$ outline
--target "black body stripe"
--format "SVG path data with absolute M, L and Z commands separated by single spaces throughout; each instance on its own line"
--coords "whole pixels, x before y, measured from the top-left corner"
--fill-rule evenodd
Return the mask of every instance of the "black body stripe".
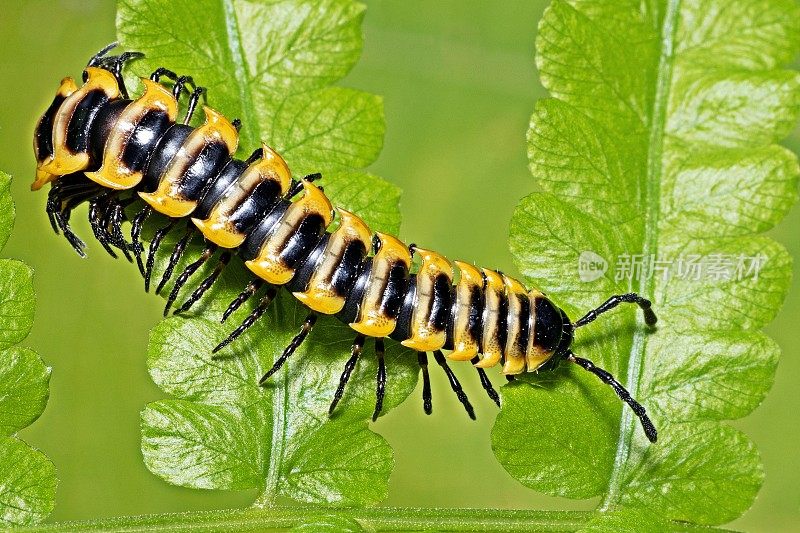
M 313 249 L 320 239 L 325 230 L 324 219 L 319 215 L 314 213 L 307 216 L 303 219 L 285 244 L 283 249 L 280 254 L 280 259 L 288 268 L 293 269 L 305 262 Z
M 230 159 L 227 147 L 224 143 L 218 141 L 205 145 L 195 157 L 180 180 L 178 187 L 178 192 L 184 199 L 199 201 L 202 190 L 208 179 L 217 176 L 226 165 Z
M 331 282 L 333 289 L 338 296 L 347 298 L 358 274 L 363 261 L 367 254 L 367 250 L 363 242 L 359 241 L 354 241 L 349 244 L 345 250 L 339 267 L 336 269 Z
M 251 260 L 257 257 L 262 246 L 272 231 L 275 225 L 290 206 L 290 202 L 286 200 L 282 200 L 276 204 L 264 219 L 259 222 L 247 236 L 244 242 L 239 248 L 239 252 L 244 261 Z
M 143 182 L 143 190 L 147 192 L 152 192 L 156 190 L 158 186 L 160 178 L 166 169 L 169 163 L 191 133 L 194 129 L 189 126 L 181 124 L 173 124 L 164 134 L 159 140 L 152 152 L 146 166 Z
M 37 161 L 42 161 L 53 155 L 54 151 L 52 141 L 53 121 L 58 109 L 66 98 L 59 94 L 54 99 L 50 106 L 43 115 L 35 132 L 36 152 Z
M 324 233 L 303 264 L 298 266 L 294 276 L 290 282 L 285 287 L 291 292 L 303 292 L 307 290 L 311 278 L 318 267 L 323 257 L 323 253 L 330 238 L 330 234 Z
M 347 296 L 343 309 L 335 315 L 341 321 L 349 324 L 355 321 L 359 315 L 360 306 L 370 274 L 372 266 L 372 257 L 367 257 L 361 264 L 355 280 Z
M 155 110 L 147 112 L 136 126 L 124 148 L 121 159 L 126 166 L 133 171 L 143 171 L 152 152 L 155 145 L 172 123 L 167 114 L 162 111 Z
M 408 284 L 405 296 L 396 319 L 396 326 L 390 337 L 396 340 L 401 341 L 411 337 L 411 323 L 413 314 L 414 304 L 416 298 L 417 278 L 417 274 L 410 274 Z
M 243 233 L 247 233 L 252 228 L 273 208 L 280 197 L 280 186 L 274 181 L 269 180 L 259 183 L 254 190 L 250 193 L 234 212 L 231 217 L 231 221 L 238 232 Z
M 109 101 L 106 93 L 100 90 L 93 90 L 86 93 L 83 99 L 77 105 L 67 126 L 65 142 L 66 147 L 74 154 L 88 152 L 88 148 L 89 136 L 93 121 L 102 105 Z
M 434 297 L 431 304 L 430 317 L 429 323 L 438 331 L 445 331 L 447 326 L 447 320 L 454 302 L 453 293 L 453 286 L 449 278 L 443 274 L 439 274 L 434 281 Z
M 230 185 L 238 179 L 248 166 L 247 164 L 242 161 L 235 159 L 231 159 L 217 175 L 212 178 L 207 178 L 206 183 L 200 195 L 200 201 L 192 216 L 200 219 L 205 220 Z
M 388 318 L 397 318 L 408 288 L 408 268 L 402 262 L 397 262 L 390 268 L 386 286 L 384 290 L 384 296 L 381 305 L 381 310 Z
M 521 353 L 526 353 L 528 348 L 530 314 L 530 301 L 527 295 L 523 294 L 517 294 L 516 296 L 520 304 L 519 325 L 519 333 L 517 339 L 517 346 Z

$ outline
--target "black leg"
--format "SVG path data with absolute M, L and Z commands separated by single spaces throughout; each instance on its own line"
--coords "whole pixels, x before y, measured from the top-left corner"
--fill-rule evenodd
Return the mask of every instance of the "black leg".
M 330 405 L 328 413 L 331 416 L 342 397 L 347 384 L 362 352 L 365 341 L 365 337 L 362 335 L 358 335 L 353 342 L 351 349 L 351 355 L 346 363 L 343 371 L 340 377 L 339 383 L 333 399 Z
M 235 340 L 258 320 L 267 309 L 278 292 L 274 287 L 270 287 L 262 298 L 257 306 L 233 332 L 213 349 L 212 353 L 216 353 Z
M 434 351 L 434 357 L 437 363 L 442 367 L 446 374 L 450 383 L 451 387 L 464 407 L 470 418 L 474 420 L 476 419 L 473 407 L 469 401 L 466 394 L 463 390 L 460 383 L 447 363 L 444 354 L 439 350 Z
M 113 193 L 104 196 L 104 198 L 101 202 L 101 208 L 98 223 L 98 227 L 108 245 L 115 245 L 111 231 L 111 220 L 113 215 L 114 203 Z
M 150 243 L 147 258 L 144 279 L 145 277 L 145 291 L 149 292 L 151 277 L 154 265 L 156 252 L 167 233 L 172 230 L 179 219 L 171 219 L 171 221 L 165 226 L 156 231 Z
M 199 100 L 202 95 L 206 93 L 206 87 L 198 87 L 200 86 L 194 88 L 189 98 L 186 114 L 183 121 L 183 124 L 189 124 L 193 115 Z
M 64 215 L 59 214 L 57 217 L 58 223 L 64 236 L 79 256 L 86 257 L 85 249 L 86 245 L 83 240 L 78 237 L 72 230 L 69 224 L 69 211 Z
M 262 155 L 262 148 L 256 148 L 251 154 L 245 161 L 245 164 L 249 166 L 251 164 L 260 159 Z
M 89 203 L 89 207 L 87 215 L 93 234 L 96 240 L 103 242 L 104 238 L 100 229 L 100 220 L 102 216 L 102 202 L 105 197 L 105 193 L 104 193 L 92 199 Z
M 56 234 L 62 233 L 75 251 L 82 257 L 86 257 L 85 249 L 86 245 L 72 230 L 69 223 L 71 212 L 74 208 L 97 195 L 98 187 L 93 184 L 79 182 L 66 184 L 60 180 L 55 183 L 48 194 L 48 200 L 46 206 L 46 211 L 52 227 Z
M 122 75 L 122 70 L 124 67 L 125 63 L 132 59 L 144 57 L 144 54 L 140 52 L 125 52 L 116 57 L 109 67 L 110 71 L 114 74 L 118 84 L 122 98 L 127 99 L 130 97 Z
M 611 310 L 622 303 L 635 303 L 641 308 L 644 314 L 645 321 L 648 326 L 653 326 L 657 323 L 657 318 L 651 307 L 651 302 L 635 293 L 626 293 L 612 296 L 596 309 L 592 310 L 575 322 L 575 328 L 581 327 L 595 320 L 601 314 Z
M 655 443 L 657 439 L 657 430 L 648 416 L 644 407 L 631 397 L 630 393 L 607 371 L 594 365 L 592 361 L 576 356 L 571 352 L 567 352 L 567 360 L 576 364 L 600 378 L 605 383 L 611 386 L 620 399 L 624 402 L 632 409 L 639 419 L 645 433 L 649 441 Z
M 476 367 L 476 369 L 479 375 L 481 384 L 487 394 L 497 405 L 499 407 L 501 406 L 499 394 L 497 392 L 493 387 L 491 382 L 488 377 L 484 369 Z M 479 362 L 480 358 L 476 356 L 470 361 L 473 365 Z
M 222 271 L 229 262 L 231 257 L 231 253 L 226 251 L 221 254 L 218 264 L 209 276 L 204 279 L 186 301 L 185 303 L 175 310 L 173 314 L 177 314 L 188 311 L 194 303 L 195 303 L 211 288 L 218 278 Z
M 315 173 L 307 175 L 300 180 L 293 180 L 289 190 L 285 197 L 290 198 L 300 192 L 303 188 L 302 182 L 305 181 L 309 182 L 313 182 L 318 180 L 322 178 L 321 173 Z
M 57 215 L 61 212 L 62 200 L 60 192 L 56 187 L 52 187 L 48 194 L 48 199 L 46 205 L 46 211 L 53 231 L 58 235 L 60 232 L 60 225 L 57 221 Z
M 178 78 L 177 74 L 170 70 L 163 67 L 159 67 L 150 75 L 150 79 L 155 82 L 160 82 L 161 75 L 162 76 L 166 77 L 174 81 Z
M 107 196 L 103 195 L 90 201 L 88 216 L 91 228 L 95 237 L 107 252 L 110 255 L 114 258 L 118 257 L 109 244 L 107 233 L 104 229 L 102 224 L 105 217 L 107 206 Z
M 131 231 L 132 249 L 140 272 L 144 277 L 145 271 L 144 264 L 142 260 L 142 254 L 144 250 L 141 240 L 141 233 L 143 225 L 145 221 L 152 211 L 152 207 L 147 205 L 135 215 L 132 221 Z
M 110 242 L 121 251 L 124 257 L 130 262 L 132 262 L 132 258 L 129 253 L 129 245 L 125 240 L 122 231 L 122 222 L 125 218 L 124 209 L 127 203 L 121 202 L 115 198 L 111 201 L 111 207 L 108 211 L 108 216 L 106 224 L 107 232 L 110 237 Z
M 312 313 L 307 316 L 304 322 L 299 333 L 293 338 L 288 346 L 284 350 L 278 359 L 276 359 L 271 369 L 266 372 L 259 381 L 259 385 L 263 385 L 273 374 L 277 372 L 302 343 L 311 331 L 317 319 L 317 315 Z
M 384 340 L 381 338 L 375 338 L 375 351 L 377 358 L 378 368 L 376 376 L 376 399 L 375 408 L 372 417 L 372 422 L 376 421 L 382 410 L 385 392 L 387 378 L 386 374 L 385 359 L 384 355 L 385 351 Z
M 115 41 L 107 45 L 93 56 L 92 57 L 87 64 L 87 67 L 91 67 L 98 66 L 103 58 L 106 56 L 109 51 L 118 46 L 118 42 Z
M 187 228 L 183 237 L 175 244 L 167 266 L 164 271 L 155 292 L 159 295 L 163 288 L 170 279 L 188 244 L 194 233 L 194 226 L 187 222 Z
M 205 248 L 198 259 L 186 267 L 177 278 L 167 300 L 164 310 L 163 315 L 167 316 L 172 305 L 176 299 L 180 290 L 194 273 L 207 261 L 212 257 L 217 248 L 217 245 L 211 244 Z
M 432 412 L 432 394 L 429 374 L 427 352 L 417 352 L 418 362 L 421 369 L 423 380 L 423 392 L 422 390 L 423 406 L 424 412 L 429 416 Z
M 187 124 L 191 118 L 200 96 L 206 92 L 206 89 L 195 85 L 193 78 L 190 76 L 178 76 L 175 72 L 163 67 L 158 67 L 150 76 L 151 81 L 160 82 L 161 76 L 173 81 L 172 93 L 175 99 L 179 101 L 181 93 L 188 87 L 192 89 L 189 101 L 189 108 L 184 123 Z
M 222 315 L 220 322 L 224 323 L 230 315 L 234 312 L 252 296 L 265 282 L 261 278 L 256 278 L 249 283 L 245 288 L 231 303 Z
M 179 76 L 175 81 L 172 89 L 173 97 L 177 100 L 175 101 L 179 100 L 180 96 L 184 89 L 187 84 L 193 84 L 193 79 L 189 76 Z

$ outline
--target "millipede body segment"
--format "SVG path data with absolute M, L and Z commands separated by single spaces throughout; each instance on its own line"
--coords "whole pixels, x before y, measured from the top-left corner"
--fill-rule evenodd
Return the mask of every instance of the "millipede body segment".
M 216 257 L 216 266 L 177 311 L 186 311 L 211 287 L 234 253 L 255 276 L 223 315 L 223 320 L 263 288 L 263 296 L 241 325 L 215 348 L 215 352 L 232 342 L 264 313 L 279 288 L 286 288 L 310 310 L 298 333 L 260 382 L 270 378 L 309 335 L 319 314 L 333 315 L 356 331 L 351 357 L 346 364 L 330 411 L 334 409 L 361 354 L 367 337 L 374 337 L 378 366 L 375 418 L 380 414 L 387 377 L 383 356 L 383 338 L 388 337 L 417 352 L 424 379 L 423 397 L 426 413 L 431 411 L 427 353 L 432 352 L 470 416 L 474 418 L 473 409 L 446 361 L 471 361 L 478 370 L 484 389 L 499 406 L 499 398 L 483 369 L 500 364 L 506 377 L 537 370 L 549 362 L 570 361 L 596 374 L 633 408 L 652 442 L 657 434 L 645 411 L 611 375 L 570 351 L 574 330 L 622 302 L 636 303 L 643 309 L 648 326 L 656 323 L 649 301 L 634 294 L 616 295 L 574 323 L 545 295 L 500 272 L 449 259 L 431 250 L 405 244 L 391 235 L 373 231 L 355 214 L 335 207 L 315 182 L 317 173 L 295 181 L 287 164 L 277 152 L 264 143 L 246 160 L 236 160 L 239 120 L 230 121 L 212 108 L 203 105 L 204 123 L 198 127 L 188 125 L 205 90 L 189 78 L 160 67 L 142 82 L 145 90 L 138 98 L 130 99 L 121 74 L 124 63 L 141 55 L 132 51 L 109 57 L 113 44 L 92 57 L 84 71 L 81 87 L 66 77 L 35 129 L 34 148 L 38 164 L 33 191 L 51 182 L 46 211 L 56 232 L 61 232 L 81 256 L 85 245 L 69 228 L 70 213 L 80 204 L 89 203 L 89 221 L 95 236 L 112 256 L 116 250 L 137 263 L 149 289 L 156 252 L 168 231 L 183 230 L 156 290 L 166 287 L 191 237 L 200 232 L 206 245 L 199 258 L 179 273 L 167 300 L 166 315 L 184 284 L 205 263 Z M 152 237 L 145 257 L 141 236 L 143 221 L 155 212 L 164 216 L 164 224 Z M 131 219 L 130 241 L 122 232 L 122 222 L 127 219 L 125 209 L 134 204 L 141 207 Z M 188 93 L 186 111 L 179 121 L 179 98 Z M 419 266 L 411 272 L 415 255 Z

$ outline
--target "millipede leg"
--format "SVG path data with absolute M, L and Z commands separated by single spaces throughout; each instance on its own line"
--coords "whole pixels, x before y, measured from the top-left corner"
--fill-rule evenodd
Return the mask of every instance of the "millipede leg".
M 69 223 L 71 211 L 79 205 L 95 196 L 97 192 L 96 187 L 79 184 L 75 185 L 62 186 L 59 181 L 57 186 L 52 187 L 48 195 L 48 200 L 46 206 L 46 211 L 52 227 L 56 234 L 62 233 L 75 251 L 82 257 L 86 257 L 85 249 L 86 245 L 72 230 Z
M 102 221 L 104 217 L 107 204 L 102 204 L 106 199 L 104 195 L 103 197 L 94 199 L 90 202 L 88 216 L 91 228 L 95 237 L 109 254 L 116 259 L 117 255 L 109 245 L 107 236 L 102 226 Z
M 201 96 L 206 93 L 206 88 L 198 86 L 199 87 L 195 87 L 190 96 L 188 103 L 186 114 L 183 121 L 183 124 L 189 124 L 193 115 L 198 102 Z
M 92 57 L 87 64 L 87 67 L 97 66 L 100 62 L 106 55 L 108 52 L 118 46 L 118 42 L 115 41 L 107 45 L 93 56 Z
M 261 158 L 262 154 L 262 148 L 256 148 L 251 154 L 245 161 L 245 164 L 249 166 L 250 165 Z
M 483 388 L 487 394 L 497 405 L 499 408 L 501 405 L 500 398 L 498 392 L 493 388 L 492 384 L 483 368 L 479 368 L 475 367 L 479 375 L 481 384 Z M 480 358 L 476 356 L 470 361 L 473 365 L 479 362 Z
M 290 198 L 300 192 L 303 188 L 302 182 L 306 181 L 309 182 L 313 182 L 318 180 L 322 178 L 322 173 L 313 173 L 304 177 L 300 180 L 293 180 L 289 190 L 285 197 Z
M 423 392 L 422 390 L 423 406 L 424 412 L 429 416 L 432 412 L 432 395 L 431 388 L 428 365 L 428 358 L 426 352 L 417 352 L 418 363 L 421 369 L 423 380 Z
M 191 84 L 194 82 L 190 76 L 181 75 L 176 79 L 172 89 L 173 96 L 177 102 L 179 99 L 181 94 L 184 88 L 187 83 Z
M 644 407 L 636 401 L 622 384 L 618 382 L 614 376 L 607 371 L 594 365 L 592 361 L 577 356 L 569 350 L 566 355 L 567 360 L 594 374 L 605 383 L 611 386 L 620 399 L 630 407 L 639 419 L 645 433 L 649 441 L 653 443 L 657 442 L 657 430 L 648 416 Z
M 125 204 L 114 199 L 110 210 L 107 225 L 110 229 L 109 234 L 111 239 L 111 243 L 120 249 L 126 259 L 132 263 L 132 258 L 128 251 L 129 247 L 123 236 L 121 224 L 124 218 L 124 212 Z
M 192 98 L 194 93 L 198 93 L 197 98 L 206 91 L 205 88 L 197 87 L 194 82 L 192 76 L 180 76 L 173 71 L 163 67 L 158 67 L 150 76 L 151 81 L 160 82 L 162 76 L 172 80 L 174 84 L 172 89 L 173 97 L 178 100 L 185 87 L 189 86 L 192 90 L 189 102 L 190 110 L 187 114 L 184 124 L 188 124 L 190 120 L 197 103 L 197 100 L 192 106 Z
M 105 241 L 110 245 L 115 245 L 110 229 L 114 206 L 114 199 L 112 195 L 107 194 L 101 199 L 102 205 L 99 214 L 98 227 L 103 236 Z
M 348 382 L 362 352 L 365 341 L 365 337 L 362 335 L 358 335 L 353 342 L 351 349 L 351 355 L 345 365 L 332 401 L 329 408 L 328 415 L 332 415 L 337 405 L 343 396 L 345 388 Z
M 198 259 L 185 268 L 178 277 L 168 297 L 164 310 L 163 315 L 167 316 L 172 305 L 176 299 L 180 290 L 194 273 L 207 261 L 212 257 L 217 248 L 217 245 L 213 244 L 205 248 Z
M 234 312 L 252 296 L 265 282 L 260 278 L 256 278 L 249 283 L 245 288 L 231 303 L 222 315 L 220 322 L 224 323 L 230 315 Z
M 142 254 L 144 250 L 141 240 L 141 233 L 143 225 L 145 221 L 152 211 L 152 207 L 147 205 L 135 215 L 132 221 L 131 232 L 132 249 L 136 260 L 136 262 L 141 274 L 144 276 L 145 272 L 144 264 L 142 260 Z
M 204 293 L 210 289 L 216 281 L 224 268 L 229 262 L 231 257 L 231 253 L 226 251 L 220 257 L 217 265 L 210 275 L 204 279 L 186 301 L 185 303 L 175 310 L 173 314 L 178 314 L 189 310 L 193 304 L 200 300 Z
M 86 257 L 86 254 L 84 250 L 86 246 L 85 242 L 74 233 L 71 228 L 68 221 L 69 215 L 64 216 L 59 214 L 57 215 L 58 223 L 62 231 L 63 235 L 79 256 Z
M 144 57 L 144 54 L 140 52 L 125 52 L 116 57 L 110 69 L 114 75 L 119 86 L 122 98 L 127 99 L 130 97 L 122 75 L 122 70 L 126 62 L 132 59 Z
M 475 420 L 475 415 L 474 410 L 466 394 L 463 390 L 460 383 L 453 372 L 448 365 L 444 355 L 439 349 L 434 352 L 434 357 L 436 361 L 442 368 L 445 372 L 450 383 L 451 387 L 464 407 L 467 413 L 471 419 Z
M 626 293 L 612 296 L 597 308 L 590 311 L 574 323 L 575 328 L 581 327 L 595 320 L 599 315 L 609 311 L 616 307 L 622 303 L 635 303 L 643 310 L 645 322 L 649 326 L 653 326 L 657 323 L 657 318 L 651 307 L 651 302 L 635 293 Z
M 273 374 L 277 372 L 302 343 L 311 331 L 317 319 L 317 314 L 311 313 L 306 318 L 299 333 L 293 338 L 278 359 L 276 359 L 271 369 L 266 372 L 259 381 L 259 385 L 263 385 Z
M 187 225 L 187 229 L 183 237 L 176 243 L 169 260 L 168 264 L 163 273 L 160 281 L 156 289 L 156 294 L 160 294 L 161 291 L 166 284 L 171 278 L 175 268 L 183 255 L 190 240 L 194 233 L 194 227 Z
M 260 301 L 256 307 L 232 333 L 212 350 L 213 355 L 235 340 L 258 320 L 266 310 L 278 292 L 274 287 L 270 287 Z
M 154 265 L 156 252 L 167 233 L 173 229 L 176 224 L 178 219 L 172 219 L 170 223 L 156 231 L 150 243 L 146 264 L 145 272 L 144 276 L 145 280 L 145 291 L 149 292 L 151 277 Z
M 164 67 L 158 67 L 150 76 L 150 80 L 156 82 L 160 82 L 161 75 L 170 79 L 175 80 L 178 78 L 177 74 L 170 70 Z
M 60 234 L 63 229 L 62 222 L 69 219 L 69 213 L 66 213 L 64 206 L 68 199 L 76 195 L 73 191 L 78 187 L 75 185 L 70 185 L 64 186 L 62 180 L 56 180 L 53 184 L 48 194 L 46 209 L 51 226 L 56 234 Z
M 386 383 L 387 379 L 385 361 L 384 355 L 385 351 L 384 340 L 381 338 L 376 338 L 375 343 L 375 351 L 377 358 L 378 368 L 376 376 L 376 399 L 375 408 L 372 417 L 372 422 L 376 421 L 382 410 L 385 395 Z
M 59 225 L 56 219 L 57 214 L 60 210 L 62 202 L 59 189 L 54 185 L 48 193 L 48 199 L 46 205 L 46 210 L 52 229 L 56 234 L 60 234 Z

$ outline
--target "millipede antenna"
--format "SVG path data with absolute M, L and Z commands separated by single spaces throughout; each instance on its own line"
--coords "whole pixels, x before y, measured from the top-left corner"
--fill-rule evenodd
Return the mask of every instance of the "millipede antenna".
M 633 303 L 639 306 L 644 315 L 645 323 L 651 327 L 656 326 L 657 318 L 651 307 L 651 301 L 634 293 L 627 293 L 612 296 L 598 307 L 590 311 L 585 315 L 574 323 L 574 328 L 579 328 L 593 321 L 600 315 L 613 309 L 623 303 Z
M 655 443 L 657 439 L 657 431 L 653 423 L 647 415 L 645 408 L 634 399 L 621 383 L 618 382 L 614 376 L 605 370 L 594 365 L 592 361 L 577 356 L 571 352 L 567 352 L 567 360 L 576 364 L 599 377 L 605 383 L 611 386 L 619 397 L 622 400 L 632 409 L 639 419 L 646 435 L 650 442 Z
M 87 64 L 87 67 L 93 67 L 98 65 L 104 56 L 111 50 L 118 46 L 118 42 L 114 41 L 104 47 L 99 51 L 91 58 Z

